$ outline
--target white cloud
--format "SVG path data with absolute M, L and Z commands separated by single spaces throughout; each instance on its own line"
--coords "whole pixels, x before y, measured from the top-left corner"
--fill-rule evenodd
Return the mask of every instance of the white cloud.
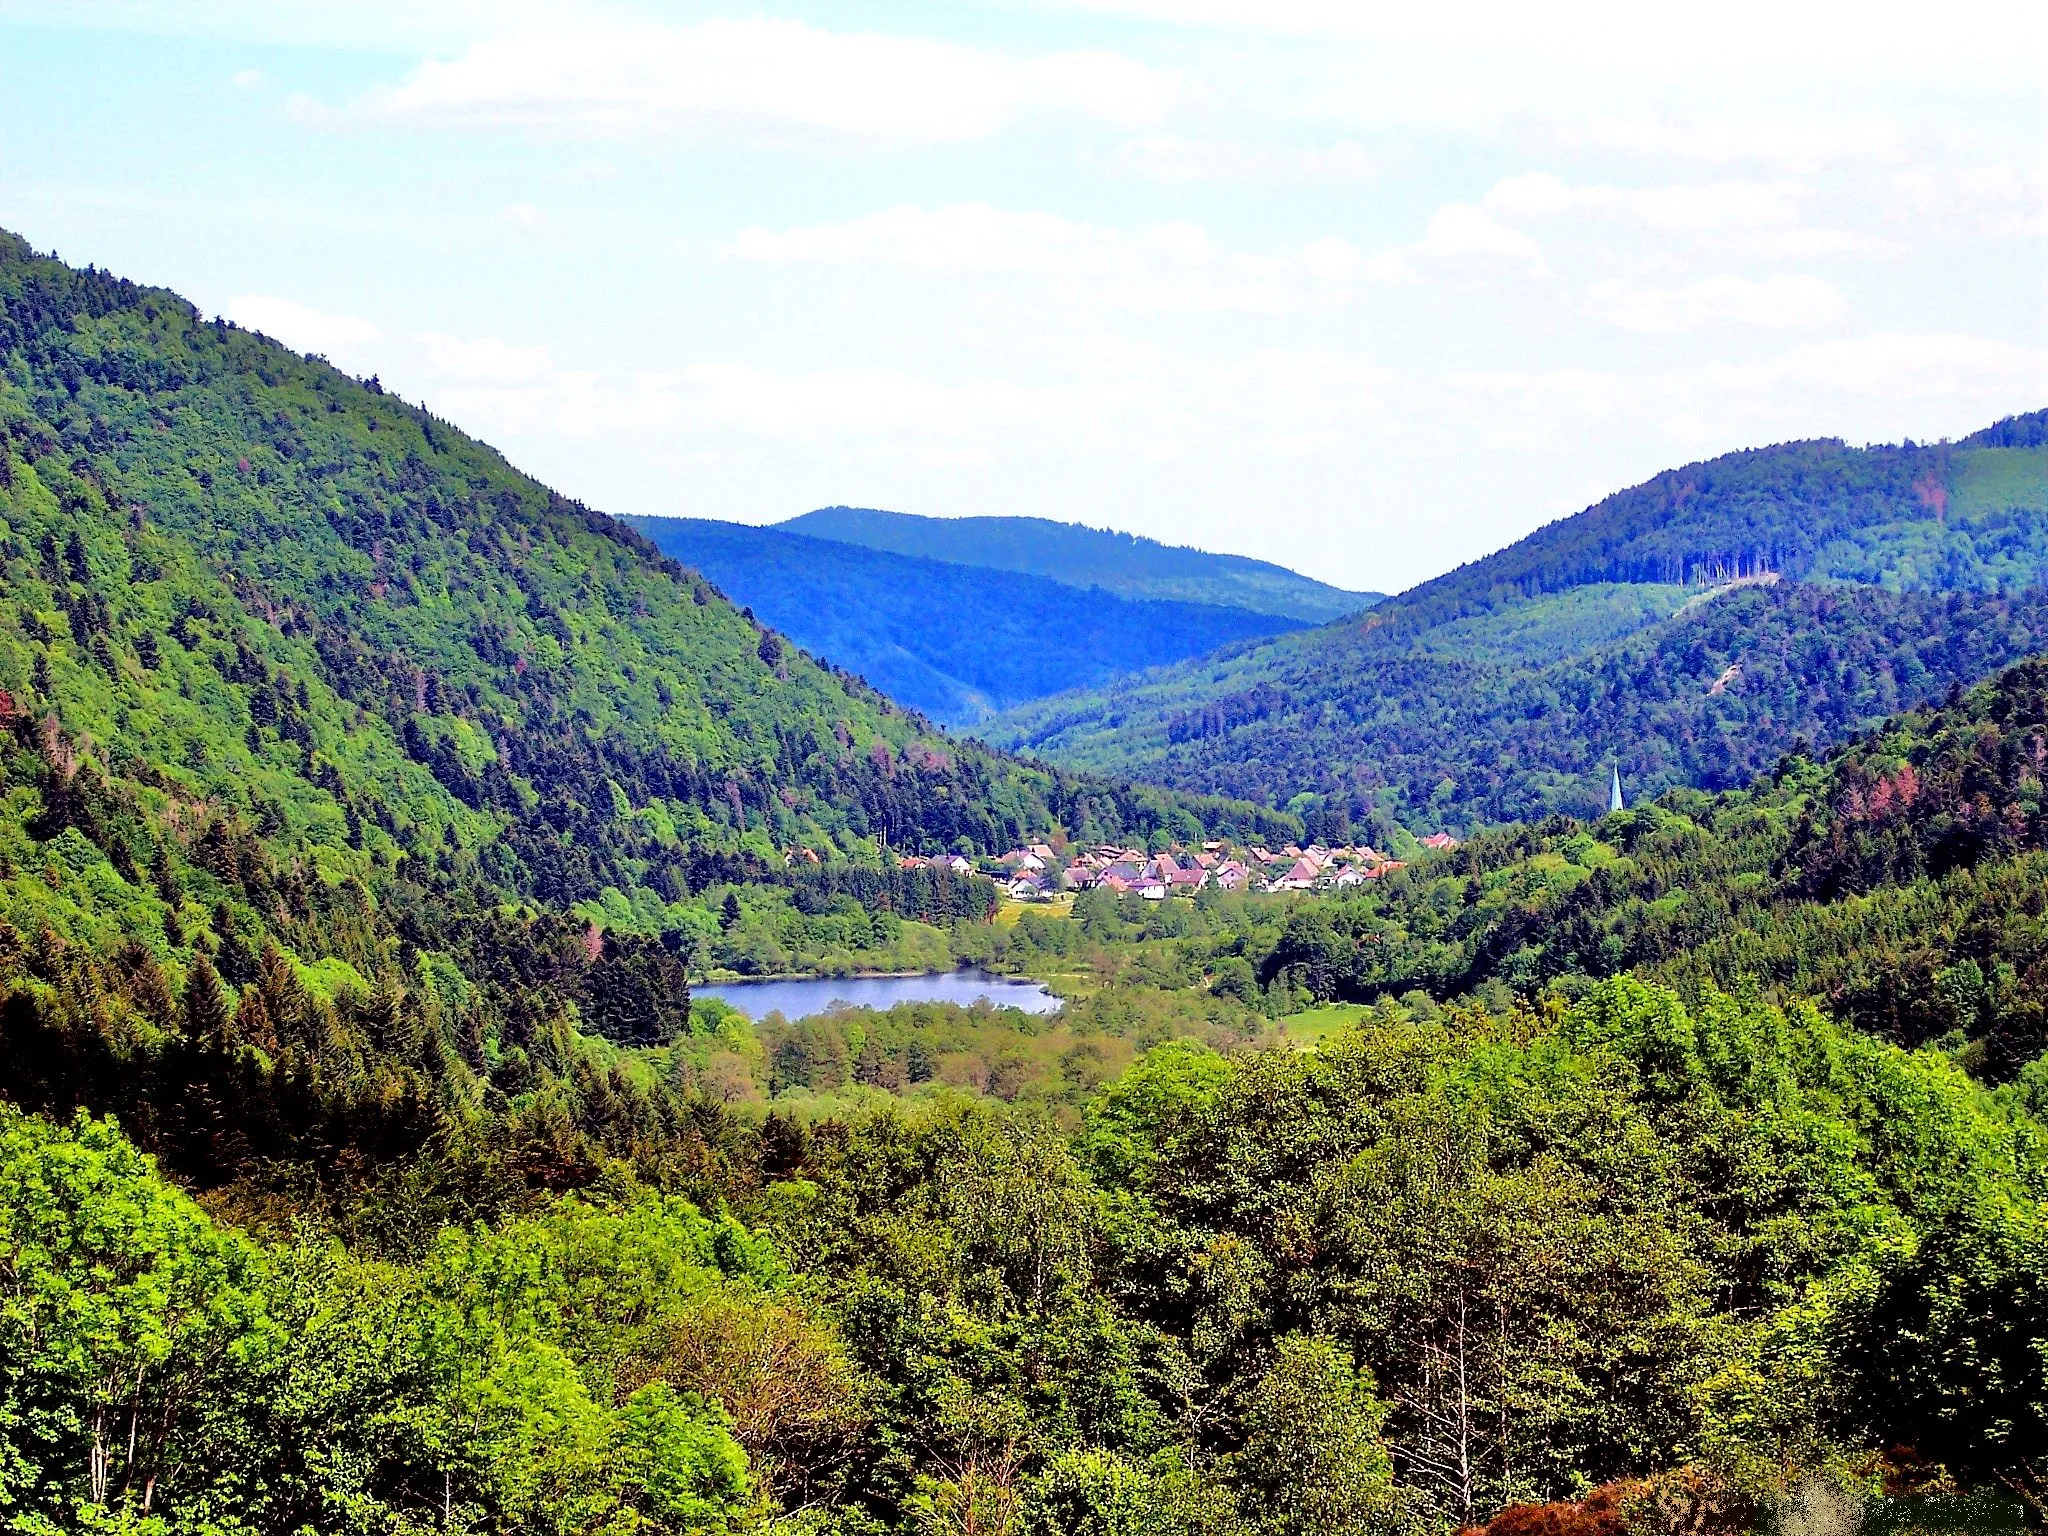
M 1935 223 L 1993 239 L 2048 237 L 2048 159 L 2021 166 L 1996 164 L 1903 166 L 1888 178 L 1884 188 L 1886 211 L 1896 219 L 1921 228 Z
M 1752 360 L 1639 371 L 1568 368 L 1464 371 L 1413 390 L 1415 406 L 1430 418 L 1480 423 L 1477 439 L 1492 448 L 1545 445 L 1584 438 L 1638 459 L 1633 473 L 1650 474 L 1690 457 L 1713 455 L 1742 446 L 1831 434 L 1862 442 L 1961 434 L 2048 397 L 2048 350 L 1970 334 L 1880 331 L 1804 344 Z M 1587 491 L 1602 493 L 1628 482 L 1628 474 L 1617 470 Z
M 680 131 L 708 125 L 891 141 L 938 143 L 978 140 L 1014 118 L 1033 112 L 1071 113 L 1127 128 L 1156 122 L 1177 89 L 1172 77 L 1115 54 L 1074 50 L 1026 58 L 929 38 L 825 31 L 794 19 L 711 19 L 687 26 L 644 24 L 511 32 L 484 38 L 452 60 L 428 60 L 399 85 L 374 91 L 365 106 L 373 117 L 393 122 L 463 128 L 507 128 L 596 138 Z
M 759 227 L 743 230 L 725 249 L 734 260 L 761 264 L 895 267 L 955 276 L 1017 276 L 1056 280 L 1069 300 L 1120 308 L 1172 312 L 1275 312 L 1336 299 L 1363 264 L 1355 246 L 1333 235 L 1271 252 L 1243 253 L 1220 249 L 1199 226 L 1171 221 L 1124 232 L 1039 211 L 1012 211 L 975 203 L 936 209 L 900 206 L 852 220 L 777 231 Z
M 380 328 L 369 320 L 346 314 L 322 311 L 289 299 L 272 295 L 246 294 L 229 299 L 219 312 L 239 326 L 258 331 L 301 352 L 327 356 L 341 366 L 358 366 L 384 336 Z
M 353 315 L 245 294 L 227 312 L 426 401 L 561 485 L 616 509 L 762 518 L 849 497 L 944 511 L 1046 512 L 1327 565 L 1338 578 L 1384 586 L 1429 573 L 1673 462 L 1791 436 L 1939 435 L 2048 399 L 2039 269 L 2048 223 L 2039 95 L 2013 89 L 2048 12 L 1964 0 L 1961 20 L 1932 28 L 1889 0 L 1848 28 L 1808 1 L 1677 12 L 1605 0 L 1546 8 L 1483 0 L 1024 0 L 995 7 L 722 6 L 703 0 L 0 0 L 9 21 L 34 8 L 90 58 L 95 24 L 205 35 L 212 60 L 147 103 L 89 99 L 79 142 L 20 219 L 71 256 L 186 277 L 210 306 L 241 288 L 296 293 Z M 133 116 L 211 93 L 249 129 L 183 184 L 117 181 Z M 280 106 L 297 90 L 327 101 L 326 123 L 376 131 L 306 137 Z M 271 77 L 238 95 L 230 73 L 254 63 Z M 564 262 L 597 280 L 564 288 Z
M 741 364 L 703 363 L 685 370 L 679 380 L 692 410 L 716 422 L 768 438 L 883 432 L 934 434 L 954 439 L 1005 421 L 1014 425 L 1043 418 L 1056 409 L 1058 392 L 992 381 L 948 385 L 889 369 L 782 371 Z
M 1844 257 L 1893 257 L 1905 251 L 1897 240 L 1868 231 L 1815 226 L 1805 222 L 1805 205 L 1812 195 L 1810 185 L 1797 179 L 1735 180 L 1710 183 L 1625 187 L 1608 184 L 1572 184 L 1549 172 L 1522 174 L 1499 181 L 1480 202 L 1485 211 L 1513 225 L 1567 224 L 1582 226 L 1596 220 L 1629 227 L 1656 244 L 1635 247 L 1668 258 L 1694 244 L 1771 260 L 1808 260 Z
M 242 48 L 258 45 L 374 51 L 457 45 L 483 31 L 545 18 L 562 25 L 565 11 L 592 9 L 573 0 L 292 0 L 286 5 L 274 0 L 7 0 L 5 16 L 42 24 L 222 40 Z
M 836 468 L 1022 466 L 1085 448 L 1118 455 L 1124 464 L 1160 466 L 1223 455 L 1283 465 L 1303 454 L 1329 452 L 1350 442 L 1393 381 L 1387 371 L 1336 351 L 1271 347 L 1190 367 L 1180 355 L 1107 332 L 1073 332 L 1018 349 L 1007 370 L 964 370 L 958 377 L 909 367 L 779 368 L 726 358 L 660 371 L 539 369 L 521 380 L 480 368 L 473 380 L 435 386 L 432 407 L 485 434 L 516 433 L 576 454 L 597 451 L 626 432 L 698 461 L 732 465 L 803 461 Z M 635 495 L 628 508 L 656 511 L 663 503 Z M 665 492 L 698 497 L 701 486 Z
M 443 416 L 457 407 L 483 403 L 497 407 L 513 396 L 572 400 L 595 377 L 556 369 L 548 347 L 510 342 L 492 336 L 464 337 L 435 330 L 395 335 L 371 320 L 352 315 L 320 310 L 291 299 L 269 295 L 242 295 L 228 301 L 220 311 L 226 318 L 302 352 L 322 356 L 344 370 L 359 375 L 378 374 L 389 387 L 410 398 L 429 400 Z M 503 421 L 503 411 L 492 410 L 483 419 L 489 424 Z
M 1713 7 L 1652 7 L 1626 0 L 1580 0 L 1534 7 L 1519 0 L 1449 0 L 1423 7 L 1406 0 L 1050 0 L 1049 8 L 1094 11 L 1216 32 L 1456 49 L 1467 57 L 1512 56 L 1531 63 L 1549 62 L 1595 73 L 1624 68 L 1657 78 L 1697 83 L 1728 71 L 1781 70 L 1808 83 L 1840 76 L 2037 90 L 2040 50 L 2048 34 L 2041 8 L 2024 0 L 1960 0 L 1934 28 L 1913 0 L 1868 0 L 1849 17 L 1834 0 L 1726 0 Z
M 422 350 L 424 367 L 434 378 L 463 382 L 524 383 L 542 377 L 551 366 L 551 354 L 545 346 L 521 346 L 490 337 L 462 338 L 440 332 L 423 332 L 413 339 Z
M 1589 292 L 1588 312 L 1623 328 L 1648 333 L 1690 332 L 1730 323 L 1766 329 L 1813 328 L 1837 323 L 1848 315 L 1848 301 L 1836 287 L 1814 276 L 1778 274 L 1757 281 L 1726 273 L 1674 288 L 1639 287 L 1618 283 L 1596 283 Z
M 1465 205 L 1452 205 L 1439 209 L 1430 220 L 1416 250 L 1427 256 L 1450 261 L 1473 259 L 1504 262 L 1516 265 L 1541 265 L 1541 248 L 1528 235 L 1500 224 L 1483 209 Z
M 1818 393 L 1923 409 L 1930 402 L 1942 403 L 1972 425 L 1982 425 L 2000 411 L 2012 409 L 2011 401 L 2048 399 L 2048 347 L 2022 345 L 1965 333 L 1912 333 L 1881 331 L 1839 340 L 1803 345 L 1767 362 L 1710 367 L 1705 373 L 1710 384 L 1731 391 L 1752 391 L 1794 397 Z M 1901 412 L 1891 434 L 1931 435 L 1936 429 Z
M 657 439 L 691 456 L 743 460 L 762 452 L 824 455 L 839 465 L 870 461 L 960 465 L 988 463 L 1015 445 L 1021 432 L 1054 430 L 1063 437 L 1085 429 L 1087 416 L 1080 403 L 1091 386 L 1064 381 L 1027 385 L 996 379 L 945 381 L 894 368 L 782 369 L 735 361 L 705 361 L 670 371 L 563 371 L 538 373 L 523 379 L 480 377 L 434 391 L 433 406 L 489 433 L 516 433 L 599 449 L 625 431 Z
M 1168 184 L 1356 182 L 1372 179 L 1379 171 L 1378 160 L 1354 140 L 1343 139 L 1319 149 L 1261 146 L 1223 140 L 1196 140 L 1168 134 L 1153 134 L 1126 140 L 1109 158 L 1108 165 L 1122 173 Z
M 1541 277 L 1548 273 L 1542 248 L 1532 237 L 1499 221 L 1482 207 L 1454 203 L 1438 209 L 1429 220 L 1420 238 L 1410 245 L 1380 254 L 1366 265 L 1366 274 L 1381 281 L 1398 282 L 1427 278 L 1470 279 L 1506 276 Z
M 1215 254 L 1206 234 L 1190 224 L 1161 224 L 1134 234 L 1104 229 L 1046 212 L 1003 210 L 983 204 L 958 204 L 933 211 L 904 205 L 849 221 L 774 231 L 758 227 L 743 230 L 728 248 L 731 255 L 746 261 L 780 264 L 868 264 L 906 266 L 934 272 L 1011 273 L 1090 275 L 1136 274 L 1158 265 L 1205 265 Z
M 1552 173 L 1532 173 L 1505 179 L 1494 186 L 1481 201 L 1486 212 L 1522 223 L 1570 217 L 1605 216 L 1625 218 L 1655 230 L 1685 233 L 1791 225 L 1798 220 L 1803 188 L 1788 182 L 1735 181 L 1701 185 L 1677 185 L 1630 188 L 1599 184 L 1571 185 Z
M 1749 165 L 1809 173 L 1840 161 L 1896 161 L 1907 154 L 1897 124 L 1877 117 L 1849 121 L 1804 119 L 1782 115 L 1751 114 L 1739 118 L 1666 115 L 1598 116 L 1549 126 L 1549 136 L 1559 145 L 1575 149 L 1617 152 L 1643 159 L 1689 161 L 1704 165 Z

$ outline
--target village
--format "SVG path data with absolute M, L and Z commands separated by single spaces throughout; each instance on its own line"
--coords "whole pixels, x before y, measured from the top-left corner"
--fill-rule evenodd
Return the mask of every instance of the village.
M 973 861 L 962 855 L 906 856 L 896 860 L 901 869 L 942 868 L 963 875 L 979 872 L 999 879 L 1008 897 L 1019 902 L 1048 902 L 1066 892 L 1100 889 L 1153 901 L 1205 891 L 1326 892 L 1354 888 L 1404 868 L 1406 863 L 1365 845 L 1331 847 L 1286 845 L 1276 851 L 1262 846 L 1238 847 L 1212 840 L 1192 849 L 1178 844 L 1156 853 L 1105 843 L 1063 855 L 1048 843 L 1034 843 L 1013 849 L 995 860 Z M 1457 838 L 1441 831 L 1419 840 L 1425 849 L 1439 852 L 1456 846 Z

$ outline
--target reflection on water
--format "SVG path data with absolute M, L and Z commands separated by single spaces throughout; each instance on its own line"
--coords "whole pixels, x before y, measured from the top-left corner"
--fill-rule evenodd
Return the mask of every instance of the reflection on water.
M 1038 982 L 1005 977 L 971 969 L 946 973 L 895 977 L 801 978 L 692 986 L 693 996 L 718 998 L 755 1021 L 777 1011 L 790 1021 L 824 1012 L 836 1003 L 882 1010 L 904 1002 L 942 1002 L 968 1006 L 985 997 L 999 1007 L 1016 1008 L 1035 1015 L 1057 1012 L 1061 1000 Z

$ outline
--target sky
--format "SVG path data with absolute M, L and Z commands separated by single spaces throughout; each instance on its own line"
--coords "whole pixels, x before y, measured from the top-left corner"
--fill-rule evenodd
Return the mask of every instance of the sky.
M 606 511 L 768 522 L 839 502 L 938 515 L 1040 515 L 1263 557 L 1355 589 L 1400 590 L 1675 464 L 1794 437 L 1939 440 L 2048 403 L 2048 7 L 2037 3 L 1644 5 L 1348 0 L 980 0 L 672 5 L 513 0 L 0 0 L 0 225 L 65 258 L 154 283 L 430 406 L 543 480 Z

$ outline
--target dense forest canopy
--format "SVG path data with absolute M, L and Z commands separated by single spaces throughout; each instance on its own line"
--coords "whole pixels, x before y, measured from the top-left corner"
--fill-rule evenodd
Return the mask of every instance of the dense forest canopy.
M 794 855 L 880 865 L 886 850 L 994 852 L 1028 836 L 1190 835 L 1234 818 L 1285 836 L 1287 818 L 1027 766 L 946 737 L 854 679 L 822 667 L 615 522 L 545 490 L 425 411 L 194 311 L 176 296 L 39 258 L 11 236 L 0 251 L 0 583 L 0 678 L 22 795 L 7 823 L 15 898 L 65 937 L 154 941 L 163 894 L 91 873 L 164 864 L 163 890 L 204 864 L 230 900 L 266 869 L 295 882 L 310 905 L 355 904 L 400 888 L 484 907 L 521 900 L 559 911 L 617 890 L 630 905 L 672 904 L 720 879 L 780 879 Z M 51 848 L 67 848 L 76 881 L 55 886 L 35 873 Z
M 1303 809 L 1324 806 L 1363 821 L 1380 814 L 1422 831 L 1598 810 L 1615 764 L 1636 792 L 1740 786 L 1800 741 L 1827 744 L 2041 648 L 2043 572 L 2048 572 L 2048 413 L 2034 413 L 1952 445 L 1851 448 L 1832 441 L 1755 450 L 1672 471 L 1344 622 L 1229 649 L 1157 674 L 1017 708 L 986 727 L 992 739 L 1082 765 Z
M 1303 909 L 1263 962 L 1269 977 L 1286 971 L 1318 997 L 1366 1000 L 1418 988 L 1449 997 L 1502 981 L 1520 992 L 1638 970 L 1686 987 L 1763 982 L 1789 995 L 1815 996 L 1864 1029 L 1914 1047 L 1944 1041 L 1991 1082 L 2009 1081 L 2048 1052 L 2047 826 L 2040 803 L 2048 754 L 2048 664 L 2034 659 L 1935 709 L 1902 715 L 1820 763 L 1789 756 L 1748 790 L 1712 796 L 1683 790 L 1589 825 L 1566 817 L 1486 834 L 1355 899 Z
M 883 855 L 1045 837 L 1302 836 L 1294 816 L 1050 770 L 952 740 L 760 626 L 628 530 L 536 485 L 432 415 L 148 290 L 8 244 L 0 256 L 0 1509 L 22 1536 L 799 1532 L 809 1536 L 1444 1536 L 1511 1507 L 1498 1534 L 1779 1530 L 1816 1500 L 1916 1529 L 2048 1510 L 2048 1070 L 2039 860 L 2048 681 L 2034 663 L 1820 760 L 1789 754 L 1755 787 L 1491 834 L 1393 871 L 1357 897 L 1084 898 L 992 922 L 993 882 Z M 688 988 L 703 955 L 733 969 L 966 960 L 1053 975 L 1072 1000 L 1056 1018 L 930 1005 L 749 1024 Z M 1912 623 L 1961 670 L 2023 642 L 2028 599 L 1917 608 L 1877 588 L 1842 602 L 1896 669 Z M 1696 611 L 1759 621 L 1761 588 Z M 1573 619 L 1611 632 L 1619 602 Z
M 618 1173 L 591 1195 L 540 1199 L 519 1214 L 398 1247 L 233 1231 L 190 1202 L 101 1121 L 60 1126 L 0 1109 L 0 1238 L 12 1256 L 0 1332 L 10 1504 L 46 1530 L 146 1509 L 168 1529 L 418 1528 L 736 1530 L 779 1508 L 810 1530 L 1337 1533 L 1446 1529 L 1512 1501 L 1568 1498 L 1593 1484 L 1694 1467 L 1635 1497 L 1682 1528 L 1739 1528 L 1807 1468 L 1869 1479 L 1868 1453 L 1888 1451 L 1898 1476 L 2025 1488 L 2047 1424 L 2039 1370 L 2048 1310 L 2042 1126 L 1939 1059 L 1872 1042 L 1797 1009 L 1612 982 L 1565 1010 L 1373 1017 L 1319 1051 L 1220 1057 L 1195 1044 L 1160 1046 L 1093 1100 L 1078 1138 L 1009 1111 L 944 1101 L 734 1139 L 716 1187 L 734 1215 L 715 1218 Z

